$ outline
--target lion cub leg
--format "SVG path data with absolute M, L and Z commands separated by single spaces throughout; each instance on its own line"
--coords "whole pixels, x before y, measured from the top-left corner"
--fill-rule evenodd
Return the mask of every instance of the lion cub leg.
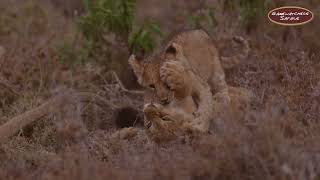
M 170 88 L 174 93 L 174 103 L 179 102 L 185 101 L 189 98 L 193 99 L 193 112 L 187 114 L 191 114 L 196 115 L 189 121 L 184 121 L 183 126 L 184 130 L 199 132 L 207 132 L 209 128 L 210 120 L 212 117 L 213 107 L 213 103 L 212 94 L 209 85 L 191 71 L 187 71 L 184 67 L 183 62 L 179 61 L 169 60 L 163 64 L 160 70 L 160 74 L 161 80 L 165 82 Z M 179 106 L 186 110 L 186 108 L 180 105 Z
M 182 99 L 190 95 L 192 91 L 192 87 L 190 83 L 190 79 L 183 65 L 180 61 L 169 60 L 162 65 L 160 69 L 160 76 L 162 81 L 169 86 L 170 90 L 172 90 L 174 93 L 175 98 L 180 99 Z

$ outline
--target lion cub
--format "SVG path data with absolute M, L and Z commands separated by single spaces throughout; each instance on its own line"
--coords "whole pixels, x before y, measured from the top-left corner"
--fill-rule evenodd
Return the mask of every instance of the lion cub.
M 165 48 L 165 49 L 144 60 L 139 60 L 133 54 L 129 59 L 129 63 L 137 77 L 139 82 L 142 86 L 147 87 L 145 98 L 145 103 L 154 102 L 145 105 L 144 109 L 145 117 L 145 125 L 154 124 L 154 129 L 170 129 L 171 127 L 183 129 L 188 129 L 192 131 L 205 132 L 209 131 L 210 120 L 214 118 L 214 111 L 216 104 L 236 102 L 238 100 L 230 100 L 238 95 L 231 95 L 229 93 L 238 92 L 228 86 L 225 80 L 225 74 L 220 62 L 220 58 L 217 50 L 210 38 L 203 30 L 194 30 L 181 33 L 174 37 Z M 166 119 L 170 114 L 175 123 L 165 123 Z M 179 119 L 182 113 L 182 120 Z M 176 114 L 174 112 L 183 112 Z
M 137 75 L 139 83 L 147 87 L 145 93 L 145 99 L 144 114 L 145 126 L 149 131 L 153 138 L 162 141 L 177 136 L 177 134 L 185 132 L 207 132 L 210 118 L 206 118 L 212 115 L 213 107 L 212 105 L 207 107 L 207 117 L 203 116 L 206 119 L 198 119 L 199 107 L 198 100 L 207 101 L 206 105 L 212 103 L 212 95 L 209 86 L 191 71 L 186 70 L 180 61 L 173 60 L 171 61 L 166 59 L 165 64 L 161 63 L 155 63 L 156 60 L 152 61 L 140 61 L 133 56 L 131 56 L 129 62 L 134 69 L 136 75 Z M 194 85 L 194 87 L 188 86 L 189 82 Z M 139 76 L 139 72 L 145 76 L 143 77 Z M 165 77 L 165 81 L 160 79 Z M 200 109 L 204 111 L 206 107 Z M 149 82 L 153 82 L 153 84 L 148 84 Z

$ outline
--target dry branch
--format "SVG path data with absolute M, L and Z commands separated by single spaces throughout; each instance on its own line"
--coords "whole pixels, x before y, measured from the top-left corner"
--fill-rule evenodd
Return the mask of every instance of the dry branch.
M 54 113 L 60 110 L 60 107 L 70 104 L 80 102 L 91 102 L 101 106 L 109 106 L 112 110 L 118 107 L 111 104 L 102 97 L 98 96 L 98 95 L 86 92 L 74 93 L 68 91 L 52 98 L 38 107 L 28 111 L 11 119 L 2 125 L 0 127 L 0 144 L 7 142 L 9 138 L 16 134 L 19 130 L 36 121 L 41 119 L 49 114 Z
M 102 97 L 97 94 L 95 94 L 87 92 L 78 92 L 80 93 L 76 93 L 76 99 L 77 97 L 79 101 L 85 103 L 93 103 L 102 107 L 106 107 L 106 106 L 112 109 L 113 110 L 118 109 L 116 108 L 120 108 L 119 107 L 113 104 L 112 104 L 106 100 Z
M 124 86 L 117 74 L 113 71 L 108 71 L 108 73 L 110 73 L 114 78 L 119 85 L 122 91 L 133 94 L 143 95 L 144 93 L 144 91 L 134 90 L 129 90 L 126 88 Z
M 43 117 L 53 110 L 62 103 L 63 103 L 66 96 L 65 94 L 61 95 L 58 95 L 58 96 L 51 99 L 40 106 L 34 109 L 28 111 L 24 113 L 13 118 L 1 126 L 0 127 L 0 143 L 2 143 L 6 142 L 9 138 L 15 134 L 21 129 L 31 123 Z

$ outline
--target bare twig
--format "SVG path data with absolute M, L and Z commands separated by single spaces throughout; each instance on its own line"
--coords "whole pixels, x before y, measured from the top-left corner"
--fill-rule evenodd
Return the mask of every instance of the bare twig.
M 288 70 L 288 68 L 285 63 L 283 58 L 281 58 L 282 63 L 284 68 L 285 74 L 287 79 L 290 81 L 292 80 L 292 78 L 289 73 Z
M 79 101 L 89 103 L 93 103 L 100 106 L 105 107 L 107 106 L 113 110 L 114 110 L 118 108 L 119 108 L 119 107 L 107 101 L 102 97 L 97 94 L 95 94 L 87 92 L 80 92 L 76 94 L 77 98 L 79 98 Z
M 116 73 L 113 71 L 108 71 L 108 73 L 110 73 L 114 78 L 120 87 L 122 91 L 133 94 L 143 95 L 144 93 L 144 91 L 134 90 L 128 90 L 127 87 L 126 89 Z

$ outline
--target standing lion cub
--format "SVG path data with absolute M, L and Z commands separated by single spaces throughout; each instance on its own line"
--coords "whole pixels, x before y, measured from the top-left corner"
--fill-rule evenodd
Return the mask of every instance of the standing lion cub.
M 215 104 L 220 103 L 237 102 L 229 97 L 237 97 L 229 94 L 235 92 L 239 94 L 237 90 L 228 86 L 225 80 L 225 74 L 220 61 L 220 57 L 214 44 L 207 33 L 201 30 L 193 30 L 191 31 L 183 32 L 174 37 L 163 50 L 151 56 L 144 60 L 139 60 L 133 55 L 129 58 L 129 62 L 140 84 L 149 90 L 146 90 L 144 111 L 145 117 L 145 125 L 153 134 L 170 136 L 180 131 L 205 132 L 209 131 L 210 121 L 214 118 Z M 245 48 L 248 48 L 247 42 L 240 38 L 236 40 L 244 44 Z M 230 87 L 233 90 L 229 92 Z

